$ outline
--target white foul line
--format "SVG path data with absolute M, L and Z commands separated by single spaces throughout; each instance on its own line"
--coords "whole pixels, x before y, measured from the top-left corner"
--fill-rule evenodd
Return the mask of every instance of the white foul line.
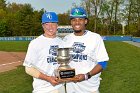
M 23 61 L 16 61 L 18 62 L 14 62 L 3 64 L 1 64 L 0 67 L 3 66 L 9 65 L 21 62 Z

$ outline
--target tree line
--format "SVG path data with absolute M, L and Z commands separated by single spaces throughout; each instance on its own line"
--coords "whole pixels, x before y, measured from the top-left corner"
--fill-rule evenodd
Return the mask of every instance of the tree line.
M 101 34 L 108 35 L 125 35 L 140 36 L 140 0 L 81 0 L 82 2 L 82 6 L 83 6 L 87 9 L 89 17 L 89 19 L 93 20 L 93 25 L 90 25 L 90 26 L 94 27 L 89 29 L 93 29 L 94 32 L 97 32 Z
M 75 7 L 80 6 L 84 7 L 87 11 L 89 22 L 86 28 L 94 32 L 98 33 L 102 35 L 125 35 L 140 36 L 140 0 L 81 0 L 81 4 L 79 5 L 78 5 L 75 3 L 73 3 L 72 7 Z M 34 10 L 31 5 L 32 4 L 27 4 L 7 3 L 6 5 L 6 0 L 0 0 L 0 36 L 37 36 L 41 34 L 42 34 L 41 16 L 46 10 L 43 9 L 39 10 Z M 70 9 L 69 8 L 67 12 L 62 14 L 58 14 L 59 20 L 59 25 L 70 25 L 69 14 Z

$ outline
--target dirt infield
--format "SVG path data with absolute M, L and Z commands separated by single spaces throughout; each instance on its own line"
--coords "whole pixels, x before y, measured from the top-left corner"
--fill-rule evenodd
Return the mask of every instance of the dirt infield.
M 8 52 L 0 51 L 0 72 L 3 72 L 8 71 L 14 69 L 18 68 L 17 67 L 17 66 L 22 65 L 24 59 L 26 54 L 25 52 Z

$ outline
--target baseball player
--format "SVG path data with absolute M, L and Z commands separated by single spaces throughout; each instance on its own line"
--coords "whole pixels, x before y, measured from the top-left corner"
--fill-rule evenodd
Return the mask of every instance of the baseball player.
M 67 93 L 99 93 L 100 77 L 101 71 L 106 68 L 107 64 L 107 62 L 109 59 L 108 55 L 106 50 L 102 39 L 100 35 L 96 33 L 86 30 L 86 26 L 88 22 L 88 20 L 86 12 L 82 7 L 76 7 L 78 8 L 73 8 L 70 13 L 70 19 L 72 27 L 73 27 L 74 33 L 72 33 L 64 37 L 65 45 L 65 47 L 72 47 L 73 49 L 71 56 L 72 56 L 72 60 L 69 65 L 73 68 L 75 68 L 76 74 L 75 78 L 78 78 L 78 80 L 76 79 L 66 84 L 67 86 Z
M 25 59 L 24 63 L 22 64 L 25 66 L 25 70 L 27 74 L 31 75 L 33 78 L 33 89 L 32 93 L 62 93 L 64 92 L 62 86 L 58 80 L 55 76 L 54 74 L 54 70 L 58 67 L 58 64 L 55 59 L 57 53 L 56 50 L 58 48 L 64 47 L 62 45 L 62 40 L 58 37 L 56 35 L 58 23 L 58 17 L 55 12 L 45 12 L 42 16 L 42 25 L 44 32 L 45 33 L 41 35 L 35 39 L 30 42 L 27 53 Z

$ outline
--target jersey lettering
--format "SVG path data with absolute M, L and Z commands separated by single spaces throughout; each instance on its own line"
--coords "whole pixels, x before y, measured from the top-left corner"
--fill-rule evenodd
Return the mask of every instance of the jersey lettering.
M 52 63 L 53 65 L 57 64 L 57 62 L 55 58 L 57 55 L 57 51 L 58 45 L 52 45 L 54 46 L 50 46 L 49 52 L 50 56 L 47 57 L 47 61 L 48 63 Z
M 85 49 L 84 43 L 76 42 L 74 42 L 73 47 L 72 45 L 73 49 L 72 60 L 76 62 L 82 62 L 83 60 L 87 60 L 87 55 L 86 55 L 82 53 Z
M 72 54 L 72 57 L 73 61 L 77 62 L 81 62 L 83 60 L 87 60 L 87 55 L 76 54 Z

